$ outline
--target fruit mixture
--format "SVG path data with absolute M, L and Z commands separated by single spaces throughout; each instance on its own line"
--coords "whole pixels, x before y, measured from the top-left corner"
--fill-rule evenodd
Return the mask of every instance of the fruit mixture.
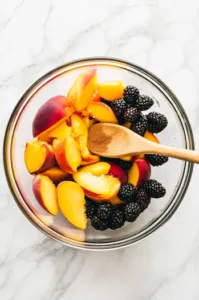
M 122 81 L 117 80 L 98 83 L 96 69 L 89 69 L 78 76 L 67 95 L 59 95 L 50 99 L 38 110 L 33 121 L 32 130 L 34 139 L 26 144 L 24 157 L 27 171 L 34 176 L 33 183 L 33 192 L 40 205 L 49 213 L 56 216 L 60 210 L 67 220 L 80 229 L 86 229 L 89 218 L 92 227 L 97 230 L 116 229 L 121 228 L 125 222 L 134 222 L 143 211 L 149 206 L 151 199 L 163 197 L 166 193 L 165 188 L 155 180 L 151 179 L 151 166 L 160 166 L 168 161 L 168 157 L 157 155 L 151 155 L 127 156 L 115 159 L 100 157 L 91 153 L 87 147 L 88 133 L 90 127 L 97 122 L 105 122 L 119 124 L 128 128 L 152 142 L 160 143 L 155 134 L 164 130 L 168 123 L 167 118 L 160 113 L 152 112 L 144 115 L 143 112 L 151 108 L 154 102 L 152 98 L 141 94 L 137 88 L 131 85 L 125 86 Z

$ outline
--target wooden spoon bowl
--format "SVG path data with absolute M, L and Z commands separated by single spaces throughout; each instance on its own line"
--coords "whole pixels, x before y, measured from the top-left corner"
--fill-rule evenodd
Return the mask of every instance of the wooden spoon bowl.
M 196 163 L 199 163 L 199 153 L 192 150 L 180 149 L 158 144 L 151 142 L 140 136 L 135 133 L 129 129 L 122 126 L 109 123 L 99 123 L 92 126 L 89 132 L 88 141 L 88 146 L 90 151 L 98 155 L 111 158 L 124 156 L 127 155 L 131 155 L 133 156 L 141 154 L 158 154 Z

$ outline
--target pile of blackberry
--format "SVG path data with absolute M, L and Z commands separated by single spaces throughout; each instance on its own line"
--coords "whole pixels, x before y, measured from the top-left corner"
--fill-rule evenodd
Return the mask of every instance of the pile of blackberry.
M 86 198 L 86 215 L 90 220 L 91 226 L 97 230 L 103 231 L 108 229 L 115 230 L 120 228 L 127 222 L 134 222 L 142 212 L 146 210 L 150 204 L 152 198 L 162 198 L 166 193 L 166 189 L 156 180 L 151 179 L 144 182 L 137 188 L 131 183 L 122 184 L 118 193 L 117 196 L 121 201 L 122 204 L 117 205 L 113 205 L 108 202 L 104 202 L 98 203 L 91 199 Z M 168 124 L 167 118 L 162 114 L 155 112 L 151 112 L 145 115 L 143 112 L 149 109 L 153 106 L 154 102 L 152 98 L 145 95 L 141 95 L 139 89 L 129 84 L 124 90 L 123 97 L 122 99 L 116 99 L 111 102 L 104 99 L 100 100 L 110 106 L 118 119 L 118 123 L 125 126 L 128 121 L 128 127 L 137 134 L 144 136 L 147 130 L 152 133 L 158 133 L 164 130 Z M 168 161 L 168 156 L 145 154 L 145 159 L 153 166 L 160 166 Z M 112 162 L 116 163 L 119 166 L 127 173 L 132 166 L 133 162 L 120 159 L 113 159 L 101 157 L 101 161 Z
M 112 102 L 109 101 L 109 105 L 113 110 L 117 117 L 120 125 L 124 125 L 126 121 L 131 123 L 130 128 L 133 131 L 137 134 L 144 136 L 147 130 L 152 133 L 158 133 L 164 130 L 168 124 L 167 118 L 162 114 L 155 112 L 150 112 L 147 116 L 142 113 L 147 110 L 153 106 L 154 101 L 151 97 L 144 95 L 140 95 L 139 89 L 129 84 L 124 90 L 123 99 L 117 99 Z M 159 155 L 146 155 L 145 157 L 149 163 L 153 166 L 160 166 L 168 161 L 168 157 L 163 156 Z
M 115 230 L 123 227 L 125 222 L 134 222 L 145 209 L 147 209 L 151 201 L 151 198 L 159 198 L 163 197 L 166 193 L 165 189 L 158 181 L 154 180 L 147 180 L 138 190 L 131 184 L 126 184 L 122 185 L 118 194 L 118 197 L 122 200 L 124 204 L 120 205 L 113 205 L 109 203 L 104 202 L 98 203 L 93 200 L 86 198 L 86 216 L 90 219 L 92 227 L 99 231 L 103 231 L 109 229 Z

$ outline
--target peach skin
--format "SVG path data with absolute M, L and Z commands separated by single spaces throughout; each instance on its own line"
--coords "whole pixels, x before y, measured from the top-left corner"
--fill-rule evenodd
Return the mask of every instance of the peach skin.
M 65 216 L 70 223 L 79 228 L 84 230 L 86 228 L 87 224 L 86 212 L 85 205 L 85 201 L 84 192 L 82 188 L 76 183 L 71 181 L 63 181 L 58 185 L 57 190 L 59 207 L 64 216 Z
M 68 93 L 67 98 L 70 104 L 74 106 L 76 111 L 81 111 L 87 107 L 92 100 L 92 98 L 97 88 L 97 78 L 96 69 L 91 69 L 80 74 L 75 81 L 72 86 Z
M 44 142 L 37 141 L 29 142 L 26 145 L 24 156 L 25 164 L 27 169 L 29 173 L 34 174 L 40 172 L 42 172 L 54 166 L 55 164 L 55 157 L 53 147 Z
M 74 108 L 68 106 L 68 101 L 66 97 L 64 96 L 55 96 L 47 101 L 47 102 L 43 104 L 36 114 L 34 119 L 32 128 L 33 136 L 33 137 L 37 137 L 38 136 L 42 133 L 49 129 L 60 121 L 65 120 L 63 119 L 68 119 L 74 111 Z
M 56 188 L 52 181 L 46 176 L 42 175 L 38 175 L 34 178 L 33 183 L 33 192 L 37 200 L 44 209 L 48 212 L 53 215 L 57 215 L 58 213 L 58 208 L 57 195 Z
M 149 163 L 144 159 L 136 159 L 133 164 L 128 173 L 128 183 L 130 183 L 134 185 L 135 187 L 139 187 L 143 182 L 144 181 L 149 180 L 151 175 L 151 167 Z
M 110 168 L 108 174 L 113 176 L 119 179 L 121 183 L 122 184 L 126 184 L 128 180 L 127 177 L 126 173 L 125 172 L 121 167 L 116 164 L 112 162 L 108 163 L 110 164 Z
M 104 103 L 100 102 L 93 102 L 88 108 L 88 110 L 93 118 L 101 122 L 110 123 L 118 124 L 118 121 L 114 113 L 110 107 Z
M 80 166 L 81 162 L 81 155 L 80 150 L 78 145 L 72 137 L 68 136 L 65 140 L 59 143 L 55 146 L 55 154 L 57 162 L 60 168 L 65 172 L 72 174 L 76 172 L 77 172 L 77 168 Z

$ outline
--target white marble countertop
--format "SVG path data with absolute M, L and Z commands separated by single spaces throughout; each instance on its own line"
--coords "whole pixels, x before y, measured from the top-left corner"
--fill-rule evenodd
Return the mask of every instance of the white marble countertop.
M 199 62 L 199 0 L 107 0 L 71 0 L 0 0 L 0 97 L 1 101 L 0 138 L 2 143 L 6 124 L 15 104 L 26 89 L 39 77 L 49 70 L 68 61 L 82 57 L 107 55 L 132 61 L 151 70 L 159 76 L 170 86 L 180 99 L 190 119 L 194 131 L 196 146 L 199 150 L 199 106 L 198 102 Z M 191 184 L 183 202 L 173 218 L 157 232 L 143 241 L 131 247 L 117 251 L 98 253 L 75 250 L 64 246 L 47 238 L 28 222 L 16 205 L 5 182 L 3 168 L 1 163 L 0 182 L 0 238 L 0 300 L 77 300 L 81 299 L 94 300 L 135 300 L 199 300 L 198 282 L 199 274 L 199 202 L 197 198 L 199 167 L 195 167 Z

